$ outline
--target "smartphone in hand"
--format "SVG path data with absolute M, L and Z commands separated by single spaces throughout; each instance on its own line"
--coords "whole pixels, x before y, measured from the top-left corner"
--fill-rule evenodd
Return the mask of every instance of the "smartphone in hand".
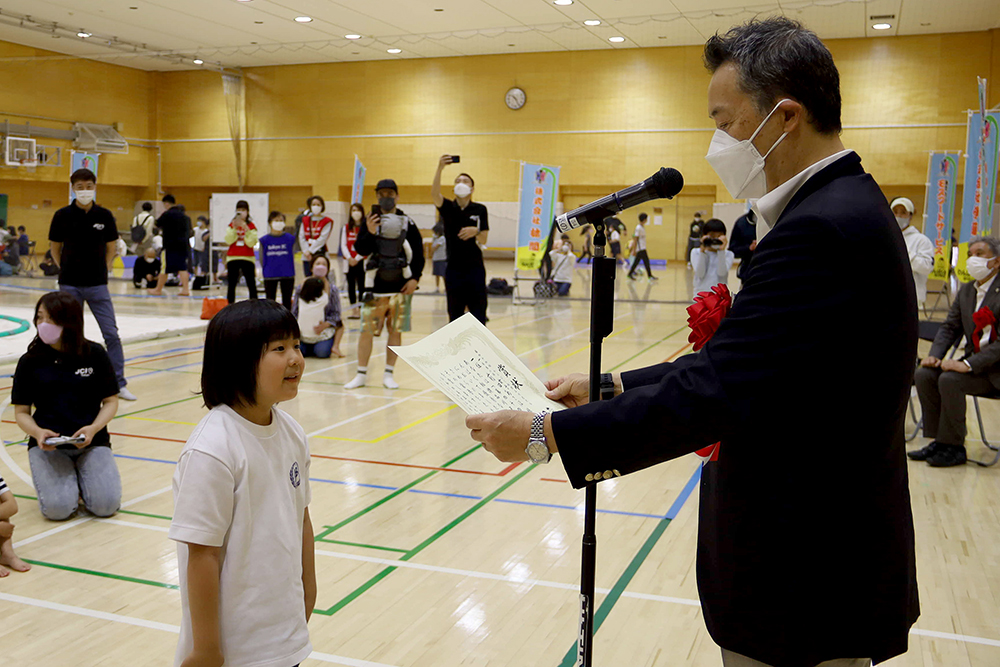
M 451 158 L 452 162 L 450 163 L 455 164 L 461 163 L 460 162 L 460 156 L 458 155 L 452 155 Z
M 85 442 L 86 438 L 83 436 L 70 437 L 66 436 L 61 436 L 57 437 L 53 437 L 47 438 L 44 442 L 45 445 L 50 446 L 57 446 L 67 444 L 79 444 Z

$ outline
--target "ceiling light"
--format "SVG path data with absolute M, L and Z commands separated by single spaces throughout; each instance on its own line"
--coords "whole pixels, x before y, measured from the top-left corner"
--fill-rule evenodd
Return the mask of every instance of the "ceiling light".
M 402 52 L 402 50 L 398 48 L 389 48 L 391 49 L 387 49 L 387 53 L 392 54 L 398 54 Z
M 204 61 L 202 59 L 198 58 L 197 58 L 193 60 L 193 63 L 196 65 L 200 65 L 204 64 Z
M 554 4 L 562 6 L 567 6 L 573 4 L 573 0 L 554 0 Z
M 620 36 L 614 36 L 609 38 L 609 41 L 615 43 L 620 43 L 625 41 L 625 38 Z
M 584 21 L 584 24 L 588 26 L 596 26 L 601 24 L 600 20 L 593 19 L 595 20 L 588 20 Z
M 92 33 L 86 32 L 81 30 L 81 31 L 77 33 L 77 36 L 81 38 L 88 38 L 92 36 Z
M 310 17 L 306 16 L 298 16 L 294 18 L 294 22 L 305 23 L 311 22 L 314 20 Z
M 344 39 L 352 40 L 356 40 L 361 39 L 362 36 L 358 34 L 350 34 L 343 36 L 346 38 Z
M 877 23 L 872 25 L 872 28 L 876 30 L 886 30 L 892 28 L 891 24 L 887 23 Z

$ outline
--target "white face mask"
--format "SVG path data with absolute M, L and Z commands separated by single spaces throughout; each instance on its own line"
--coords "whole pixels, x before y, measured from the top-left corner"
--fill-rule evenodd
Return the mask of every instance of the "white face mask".
M 463 182 L 460 182 L 455 184 L 453 188 L 454 194 L 458 197 L 462 198 L 469 197 L 472 192 L 472 188 L 467 184 Z
M 319 205 L 312 205 L 311 207 L 311 211 L 313 215 L 318 215 L 322 213 L 322 207 Z
M 272 230 L 282 232 L 285 228 L 285 223 L 282 221 L 275 221 L 271 223 Z
M 990 262 L 992 258 L 985 258 L 972 256 L 967 259 L 966 268 L 968 272 L 975 280 L 980 281 L 985 280 L 994 270 L 986 265 Z
M 897 223 L 899 226 L 900 230 L 904 230 L 906 228 L 910 225 L 910 218 L 896 216 L 895 218 Z
M 788 134 L 784 133 L 762 157 L 752 142 L 770 118 L 786 99 L 782 99 L 761 123 L 749 139 L 742 141 L 737 140 L 719 128 L 714 133 L 706 159 L 717 173 L 729 193 L 734 199 L 757 198 L 764 196 L 767 192 L 764 168 L 766 158 L 781 142 Z
M 360 222 L 362 218 L 362 213 L 359 211 L 355 210 L 351 212 L 351 217 L 355 222 Z
M 75 191 L 76 195 L 76 199 L 83 205 L 87 205 L 94 201 L 96 194 L 96 189 L 92 190 L 83 190 Z

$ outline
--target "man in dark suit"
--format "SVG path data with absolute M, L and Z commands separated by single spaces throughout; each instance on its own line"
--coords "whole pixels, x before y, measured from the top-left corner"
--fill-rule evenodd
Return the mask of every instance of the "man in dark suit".
M 742 280 L 750 264 L 757 243 L 755 225 L 753 221 L 754 215 L 753 211 L 749 211 L 737 219 L 733 226 L 733 230 L 730 236 L 729 248 L 740 261 L 736 277 Z
M 669 363 L 614 376 L 616 398 L 588 404 L 587 377 L 579 374 L 548 382 L 549 396 L 572 408 L 542 416 L 512 411 L 467 417 L 472 436 L 501 460 L 545 462 L 557 450 L 573 487 L 625 475 L 721 441 L 717 459 L 704 465 L 701 485 L 697 569 L 702 610 L 710 635 L 722 647 L 725 666 L 854 667 L 883 661 L 907 651 L 908 632 L 918 615 L 913 529 L 904 452 L 904 416 L 913 375 L 917 340 L 916 295 L 902 236 L 878 184 L 862 169 L 859 156 L 841 145 L 839 75 L 828 50 L 815 35 L 787 18 L 751 22 L 707 41 L 704 61 L 713 74 L 708 93 L 709 111 L 718 128 L 707 157 L 733 197 L 761 197 L 754 206 L 763 234 L 729 315 L 702 351 Z M 843 342 L 841 323 L 863 323 L 880 355 L 860 376 L 837 366 Z M 830 415 L 849 415 L 851 434 L 821 426 Z M 880 285 L 880 298 L 871 298 L 871 284 Z
M 991 237 L 971 239 L 967 267 L 974 280 L 963 285 L 952 305 L 947 318 L 938 331 L 929 355 L 923 359 L 914 377 L 922 410 L 924 436 L 933 439 L 926 447 L 908 453 L 909 459 L 928 462 L 933 467 L 946 467 L 966 464 L 967 458 L 964 444 L 966 435 L 966 395 L 982 396 L 997 393 L 1000 388 L 1000 345 L 997 341 L 997 324 L 978 326 L 973 317 L 978 310 L 995 321 L 1000 320 L 1000 281 L 995 280 L 1000 264 L 1000 241 Z M 947 353 L 964 335 L 966 344 L 962 360 L 946 359 Z

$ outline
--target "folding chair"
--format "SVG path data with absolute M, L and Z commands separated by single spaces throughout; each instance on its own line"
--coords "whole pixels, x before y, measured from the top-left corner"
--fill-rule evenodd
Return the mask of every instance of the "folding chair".
M 980 432 L 981 440 L 986 447 L 996 453 L 993 459 L 989 462 L 968 458 L 968 461 L 983 467 L 990 467 L 1000 461 L 1000 446 L 994 445 L 987 440 L 979 403 L 979 398 L 994 399 L 1000 399 L 1000 389 L 987 395 L 979 396 L 973 395 L 972 397 Z M 933 341 L 942 323 L 937 322 L 921 321 L 918 325 L 918 336 L 921 340 Z M 922 417 L 918 422 L 916 415 L 912 394 L 909 400 L 909 408 L 911 416 L 916 425 L 913 432 L 906 437 L 907 442 L 914 440 L 921 430 L 923 423 Z M 963 341 L 959 340 L 948 354 L 948 358 L 953 358 Z

